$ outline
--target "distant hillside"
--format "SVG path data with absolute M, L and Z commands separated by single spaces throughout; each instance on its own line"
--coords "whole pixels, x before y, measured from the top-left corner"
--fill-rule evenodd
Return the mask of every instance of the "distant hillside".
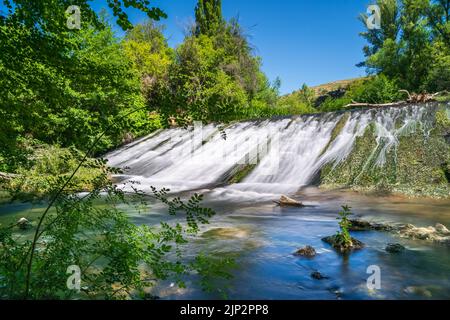
M 343 88 L 345 88 L 352 83 L 359 80 L 367 79 L 367 77 L 359 77 L 361 78 L 356 78 L 341 80 L 339 80 L 332 82 L 316 86 L 310 87 L 314 92 L 316 96 L 320 96 L 328 92 L 337 90 Z M 288 96 L 292 95 L 298 92 L 300 90 L 297 90 L 285 95 Z
M 321 95 L 324 93 L 337 90 L 341 88 L 345 88 L 352 83 L 356 81 L 365 79 L 368 77 L 362 77 L 358 78 L 355 78 L 343 80 L 339 80 L 332 82 L 312 87 L 311 87 L 315 92 L 317 96 Z
M 361 77 L 359 78 L 355 78 L 343 80 L 339 80 L 332 82 L 312 87 L 303 86 L 302 88 L 293 92 L 282 97 L 281 101 L 288 103 L 295 103 L 301 102 L 312 105 L 317 111 L 320 107 L 323 102 L 329 97 L 336 99 L 343 97 L 347 89 L 352 83 L 366 79 L 369 77 Z

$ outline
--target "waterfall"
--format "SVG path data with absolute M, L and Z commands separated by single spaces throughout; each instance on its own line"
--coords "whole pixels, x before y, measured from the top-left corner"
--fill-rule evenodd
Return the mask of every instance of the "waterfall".
M 436 109 L 436 104 L 424 104 L 398 107 L 359 110 L 343 113 L 330 113 L 234 123 L 225 128 L 225 137 L 216 123 L 203 126 L 198 124 L 188 129 L 169 129 L 160 131 L 136 141 L 105 156 L 111 166 L 122 168 L 125 172 L 124 181 L 135 181 L 144 186 L 166 187 L 175 192 L 198 189 L 214 189 L 218 192 L 235 192 L 251 194 L 271 194 L 294 193 L 301 187 L 311 183 L 324 165 L 332 163 L 335 167 L 347 158 L 352 151 L 356 139 L 364 134 L 369 125 L 373 125 L 377 146 L 370 157 L 376 157 L 375 164 L 382 167 L 385 163 L 387 154 L 395 151 L 399 142 L 398 137 L 421 130 L 426 134 L 432 124 L 431 111 Z M 245 167 L 250 169 L 246 177 L 239 183 L 227 185 L 226 178 Z

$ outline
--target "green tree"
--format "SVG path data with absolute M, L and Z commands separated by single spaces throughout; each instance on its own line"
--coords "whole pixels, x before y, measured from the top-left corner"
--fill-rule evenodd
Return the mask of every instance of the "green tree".
M 448 72 L 448 65 L 447 60 L 449 49 L 449 13 L 450 3 L 446 0 L 380 0 L 376 2 L 381 8 L 381 29 L 368 30 L 360 34 L 370 43 L 363 49 L 367 60 L 359 66 L 366 66 L 369 73 L 381 73 L 401 84 L 403 89 L 418 91 L 444 89 L 446 84 L 445 76 Z M 438 75 L 437 68 L 443 68 L 443 78 Z M 361 15 L 361 21 L 366 24 L 367 15 Z
M 364 54 L 367 58 L 378 52 L 383 46 L 386 40 L 391 39 L 396 40 L 401 30 L 400 19 L 401 13 L 399 0 L 377 0 L 376 3 L 380 8 L 381 25 L 381 29 L 369 29 L 359 34 L 369 43 L 363 49 Z M 368 15 L 365 13 L 358 17 L 365 27 L 367 26 Z M 366 66 L 366 62 L 362 62 L 358 66 Z
M 136 25 L 133 29 L 129 30 L 123 42 L 123 46 L 125 54 L 132 63 L 134 69 L 138 71 L 141 82 L 141 90 L 146 100 L 149 110 L 156 110 L 155 101 L 155 97 L 161 88 L 167 86 L 169 67 L 174 63 L 174 50 L 169 47 L 163 33 L 163 28 L 150 21 L 145 23 Z
M 103 17 L 96 14 L 87 1 L 79 1 L 46 0 L 42 1 L 4 0 L 3 3 L 8 10 L 0 15 L 0 95 L 3 97 L 0 102 L 0 157 L 2 170 L 13 170 L 22 159 L 18 156 L 24 138 L 36 138 L 49 143 L 59 143 L 65 146 L 73 145 L 83 150 L 98 132 L 110 124 L 113 119 L 130 108 L 140 108 L 145 105 L 140 93 L 138 74 L 130 66 L 130 62 L 123 53 L 121 46 Z M 142 111 L 116 125 L 97 146 L 99 153 L 120 143 L 126 137 L 138 135 L 154 128 L 153 120 L 149 121 L 146 112 Z M 119 25 L 126 29 L 130 29 L 130 23 L 123 7 L 131 7 L 139 8 L 154 20 L 166 16 L 160 9 L 149 7 L 148 1 L 139 0 L 129 1 L 118 1 L 108 0 Z M 67 19 L 65 12 L 69 5 L 78 5 L 82 11 L 81 30 L 69 30 L 66 25 Z
M 435 0 L 437 1 L 432 1 L 431 5 L 428 9 L 427 14 L 429 24 L 432 29 L 434 38 L 436 39 L 441 38 L 445 43 L 447 47 L 450 45 L 450 0 Z
M 221 1 L 199 1 L 196 8 L 197 30 L 193 30 L 191 34 L 187 35 L 184 41 L 175 51 L 175 59 L 169 67 L 168 81 L 160 86 L 155 104 L 165 120 L 175 117 L 179 124 L 189 122 L 193 120 L 212 121 L 227 121 L 252 117 L 266 116 L 269 109 L 275 109 L 278 96 L 277 87 L 273 86 L 261 70 L 261 59 L 253 55 L 252 49 L 241 27 L 235 18 L 228 22 L 223 21 L 221 14 Z
M 222 16 L 222 0 L 198 0 L 195 10 L 196 26 L 196 34 L 197 36 L 201 34 L 208 35 L 214 35 L 218 33 L 224 24 L 224 20 Z
M 77 5 L 82 13 L 82 27 L 92 25 L 100 29 L 104 24 L 92 7 L 89 0 L 42 0 L 38 1 L 26 0 L 1 0 L 7 9 L 8 12 L 0 14 L 0 22 L 7 23 L 21 24 L 25 27 L 41 35 L 53 36 L 67 33 L 67 17 L 65 12 L 70 5 Z M 145 13 L 150 20 L 159 20 L 168 16 L 159 8 L 150 6 L 150 0 L 106 0 L 107 5 L 111 8 L 117 24 L 125 30 L 131 29 L 133 26 L 126 12 L 127 8 L 131 7 L 139 10 Z

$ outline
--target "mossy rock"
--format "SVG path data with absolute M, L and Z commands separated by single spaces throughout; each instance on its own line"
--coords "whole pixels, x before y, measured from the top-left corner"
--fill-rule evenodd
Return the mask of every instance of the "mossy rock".
M 323 238 L 322 241 L 323 241 L 329 244 L 336 250 L 341 253 L 350 253 L 350 252 L 363 249 L 366 246 L 362 242 L 352 237 L 351 240 L 351 244 L 345 245 L 342 244 L 337 235 L 333 235 L 335 236 L 331 236 Z

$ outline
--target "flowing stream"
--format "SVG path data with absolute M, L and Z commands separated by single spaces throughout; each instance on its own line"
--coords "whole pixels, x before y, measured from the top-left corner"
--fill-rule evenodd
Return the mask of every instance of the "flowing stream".
M 124 174 L 116 178 L 124 188 L 130 188 L 131 182 L 138 182 L 141 190 L 148 191 L 150 186 L 171 188 L 171 192 L 184 196 L 194 191 L 206 194 L 204 206 L 212 207 L 218 214 L 212 218 L 209 225 L 202 227 L 201 236 L 189 243 L 185 249 L 186 254 L 191 255 L 202 250 L 217 256 L 235 258 L 238 265 L 227 288 L 219 286 L 232 299 L 450 299 L 450 247 L 419 240 L 404 239 L 392 233 L 375 231 L 352 232 L 352 235 L 365 243 L 367 247 L 348 256 L 341 256 L 320 239 L 335 234 L 338 229 L 336 217 L 341 205 L 349 204 L 356 215 L 371 221 L 394 223 L 409 223 L 419 226 L 433 226 L 438 222 L 450 227 L 450 200 L 412 199 L 396 196 L 383 197 L 367 196 L 347 191 L 325 191 L 313 186 L 322 167 L 326 164 L 338 164 L 350 154 L 357 137 L 363 135 L 369 124 L 375 127 L 377 147 L 371 156 L 379 166 L 384 166 L 387 152 L 395 152 L 399 136 L 419 130 L 426 135 L 432 125 L 430 111 L 432 106 L 418 105 L 405 107 L 352 111 L 349 116 L 338 113 L 235 123 L 223 129 L 216 125 L 198 126 L 188 129 L 171 129 L 158 132 L 106 155 L 110 165 L 124 169 Z M 187 285 L 187 289 L 178 289 L 169 282 L 161 282 L 155 289 L 155 293 L 163 299 L 220 298 L 219 292 L 205 293 L 195 283 L 195 276 Z M 125 208 L 137 224 L 156 225 L 162 220 L 176 221 L 177 217 L 168 217 L 162 205 L 154 204 L 151 214 L 142 214 L 131 208 Z M 43 208 L 24 204 L 3 205 L 0 222 L 12 221 L 22 216 L 34 218 Z M 303 208 L 281 208 L 272 203 L 282 194 L 287 194 L 311 206 Z M 367 268 L 377 265 L 381 271 L 381 290 L 372 290 L 367 288 Z M 312 260 L 298 257 L 291 254 L 304 245 L 312 245 L 318 253 Z M 387 253 L 385 248 L 388 243 L 400 243 L 407 249 L 398 254 Z M 237 183 L 228 183 L 230 178 L 245 167 L 250 169 L 247 175 Z M 329 278 L 315 281 L 311 276 L 312 271 L 318 271 Z M 335 130 L 339 123 L 341 130 Z

